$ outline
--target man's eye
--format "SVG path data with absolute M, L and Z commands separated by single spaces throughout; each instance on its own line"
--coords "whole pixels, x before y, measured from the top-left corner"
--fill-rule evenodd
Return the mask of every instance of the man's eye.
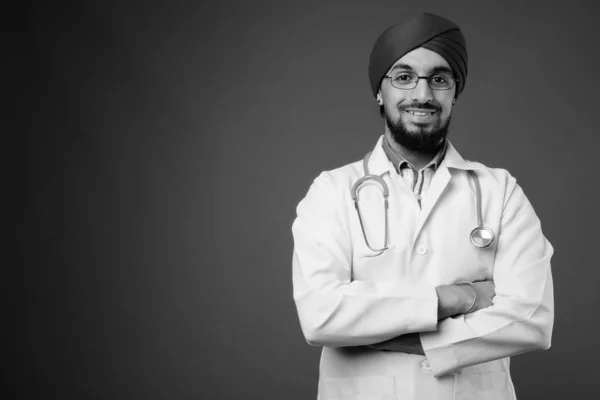
M 432 82 L 438 84 L 443 84 L 447 83 L 447 81 L 446 77 L 439 75 L 434 75 L 436 76 L 432 76 L 431 79 Z
M 413 76 L 410 74 L 399 74 L 393 79 L 396 81 L 406 83 L 404 82 L 409 82 L 413 80 Z

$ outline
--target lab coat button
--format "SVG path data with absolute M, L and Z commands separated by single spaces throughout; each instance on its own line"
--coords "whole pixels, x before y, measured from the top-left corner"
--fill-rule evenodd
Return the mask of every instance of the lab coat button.
M 431 371 L 431 367 L 427 359 L 422 362 L 422 367 L 427 371 Z
M 423 255 L 427 254 L 428 250 L 427 247 L 423 246 L 419 246 L 417 250 L 418 254 Z

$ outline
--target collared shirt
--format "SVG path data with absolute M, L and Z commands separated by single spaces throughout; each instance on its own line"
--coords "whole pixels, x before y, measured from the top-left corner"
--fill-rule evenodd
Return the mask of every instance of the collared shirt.
M 397 172 L 402 178 L 406 186 L 411 189 L 420 206 L 421 204 L 421 199 L 424 198 L 429 188 L 431 181 L 435 172 L 444 158 L 447 147 L 446 139 L 442 147 L 429 163 L 419 171 L 409 162 L 393 150 L 384 134 L 382 145 L 386 155 L 395 168 Z

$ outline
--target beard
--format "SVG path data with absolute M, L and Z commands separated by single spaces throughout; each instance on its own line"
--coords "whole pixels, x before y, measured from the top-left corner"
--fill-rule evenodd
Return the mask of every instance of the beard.
M 408 149 L 426 152 L 435 152 L 441 147 L 448 134 L 451 117 L 444 121 L 438 120 L 434 126 L 430 127 L 417 127 L 416 129 L 410 130 L 407 125 L 402 119 L 401 114 L 395 121 L 385 112 L 385 119 L 386 125 L 390 132 L 393 139 L 399 144 Z M 414 104 L 410 106 L 426 109 L 432 109 L 431 105 L 416 105 Z

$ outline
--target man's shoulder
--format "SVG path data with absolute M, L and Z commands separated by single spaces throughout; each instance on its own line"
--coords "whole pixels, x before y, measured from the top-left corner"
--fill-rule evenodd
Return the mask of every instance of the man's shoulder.
M 344 197 L 350 193 L 350 189 L 355 182 L 363 175 L 362 161 L 356 161 L 333 169 L 322 171 L 313 181 L 304 199 L 299 203 L 298 210 L 308 207 L 321 207 L 325 204 L 335 205 L 335 207 L 345 204 Z
M 364 175 L 363 164 L 363 160 L 358 160 L 333 169 L 326 170 L 320 173 L 314 181 L 319 181 L 332 187 L 347 187 L 348 182 L 351 182 L 351 185 L 358 179 Z
M 474 172 L 478 175 L 479 179 L 490 179 L 499 183 L 506 183 L 510 181 L 515 179 L 510 173 L 507 169 L 499 167 L 493 167 L 486 165 L 481 162 L 475 161 L 465 160 L 472 168 Z
M 491 192 L 492 194 L 501 196 L 505 198 L 510 195 L 518 185 L 516 179 L 507 169 L 499 167 L 491 167 L 479 162 L 471 161 L 467 161 L 472 167 L 480 183 L 482 190 Z

